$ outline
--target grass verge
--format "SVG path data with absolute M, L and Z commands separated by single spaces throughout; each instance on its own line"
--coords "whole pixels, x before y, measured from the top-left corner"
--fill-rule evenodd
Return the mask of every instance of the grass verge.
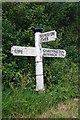
M 23 90 L 20 88 L 15 88 L 14 90 L 10 89 L 5 89 L 7 90 L 3 91 L 2 108 L 2 117 L 5 118 L 38 118 L 36 117 L 45 118 L 60 118 L 71 117 L 75 118 L 73 117 L 78 117 L 78 113 L 77 111 L 78 107 L 77 102 L 71 102 L 71 101 L 65 105 L 62 103 L 66 103 L 67 100 L 74 99 L 75 97 L 74 93 L 73 96 L 71 95 L 72 98 L 70 98 L 70 93 L 68 94 L 69 91 L 65 92 L 65 95 L 64 93 L 63 95 L 64 91 L 63 92 L 59 91 L 54 88 L 55 89 L 51 91 L 47 91 L 43 93 L 38 93 L 27 88 L 28 89 Z M 59 87 L 59 85 L 58 87 L 60 91 L 61 90 L 63 89 L 61 89 Z M 58 105 L 61 103 L 61 106 Z M 71 93 L 72 95 L 72 92 Z

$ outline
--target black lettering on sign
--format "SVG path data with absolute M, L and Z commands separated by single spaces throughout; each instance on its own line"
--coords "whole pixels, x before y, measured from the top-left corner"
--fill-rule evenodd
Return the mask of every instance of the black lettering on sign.
M 22 54 L 22 50 L 16 49 L 13 51 L 17 54 Z
M 51 35 L 49 34 L 51 33 L 47 33 L 47 36 Z
M 48 37 L 44 37 L 43 40 L 44 41 L 48 41 Z
M 40 36 L 40 40 L 42 40 L 44 36 L 42 33 Z
M 64 56 L 64 51 L 63 52 L 62 50 L 61 55 Z
M 51 32 L 51 36 L 54 35 L 54 32 Z
M 64 51 L 59 51 L 59 55 L 61 56 L 64 56 Z

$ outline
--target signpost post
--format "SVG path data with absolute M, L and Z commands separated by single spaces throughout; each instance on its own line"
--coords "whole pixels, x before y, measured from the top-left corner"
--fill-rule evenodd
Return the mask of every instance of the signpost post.
M 11 53 L 15 56 L 31 56 L 35 57 L 36 71 L 36 91 L 44 91 L 44 85 L 43 70 L 43 60 L 42 62 L 43 57 L 55 57 L 64 58 L 66 55 L 66 51 L 61 49 L 56 49 L 42 48 L 41 45 L 42 42 L 46 42 L 53 41 L 57 38 L 55 29 L 54 31 L 50 31 L 48 32 L 42 33 L 42 29 L 38 28 L 37 28 L 34 30 L 35 34 L 35 47 L 28 47 L 16 46 L 12 46 L 11 49 Z
M 42 52 L 41 54 L 42 50 L 41 52 L 42 47 L 41 49 L 40 37 L 40 33 L 43 31 L 40 29 L 35 29 L 34 33 L 35 31 L 35 42 L 36 56 L 35 60 L 36 64 L 36 91 L 44 91 L 44 86 L 43 73 L 43 67 L 42 56 Z

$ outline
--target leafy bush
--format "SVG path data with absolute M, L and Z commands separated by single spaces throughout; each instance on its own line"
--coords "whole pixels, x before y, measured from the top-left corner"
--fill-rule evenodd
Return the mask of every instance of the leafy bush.
M 23 3 L 15 3 L 17 2 L 12 3 L 8 3 L 4 2 L 6 3 L 2 3 L 2 16 L 3 14 L 2 23 L 2 40 L 3 44 L 2 57 L 3 69 L 2 73 L 3 93 L 3 117 L 19 117 L 17 118 L 24 117 L 34 117 L 37 115 L 35 114 L 40 114 L 47 109 L 48 109 L 53 106 L 57 105 L 58 102 L 66 101 L 65 100 L 74 98 L 79 97 L 78 88 L 78 31 L 77 33 L 78 27 L 78 16 L 79 10 L 76 8 L 80 5 L 77 3 L 27 3 L 29 2 Z M 11 55 L 11 48 L 13 45 L 24 46 L 34 46 L 35 44 L 33 29 L 34 28 L 40 26 L 43 28 L 43 32 L 46 32 L 52 30 L 56 30 L 57 34 L 57 39 L 54 41 L 47 43 L 42 44 L 42 47 L 56 49 L 65 49 L 67 54 L 65 59 L 57 58 L 43 58 L 44 75 L 45 87 L 45 93 L 41 94 L 37 94 L 35 91 L 35 61 L 33 57 L 20 57 Z

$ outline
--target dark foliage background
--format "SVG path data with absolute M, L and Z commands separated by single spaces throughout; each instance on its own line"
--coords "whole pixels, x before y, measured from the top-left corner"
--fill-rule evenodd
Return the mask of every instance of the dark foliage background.
M 60 58 L 43 58 L 44 72 L 45 90 L 51 93 L 51 91 L 55 91 L 54 97 L 55 101 L 64 100 L 68 99 L 69 98 L 74 98 L 79 96 L 78 91 L 78 52 L 79 42 L 78 34 L 79 26 L 80 4 L 75 2 L 71 3 L 65 3 L 67 2 L 59 3 L 58 2 L 52 3 L 41 3 L 17 2 L 8 3 L 10 2 L 5 2 L 3 3 L 2 4 L 2 51 L 2 56 L 3 70 L 2 75 L 3 91 L 4 91 L 9 88 L 13 91 L 17 88 L 21 87 L 22 90 L 27 89 L 31 91 L 35 91 L 35 83 L 36 85 L 35 78 L 35 58 L 33 57 L 16 57 L 12 55 L 10 50 L 13 45 L 26 46 L 34 46 L 34 33 L 32 29 L 38 27 L 38 26 L 42 28 L 44 33 L 45 32 L 52 30 L 56 30 L 57 34 L 57 39 L 54 41 L 47 43 L 43 43 L 42 46 L 48 48 L 62 49 L 66 50 L 67 55 L 64 59 Z

